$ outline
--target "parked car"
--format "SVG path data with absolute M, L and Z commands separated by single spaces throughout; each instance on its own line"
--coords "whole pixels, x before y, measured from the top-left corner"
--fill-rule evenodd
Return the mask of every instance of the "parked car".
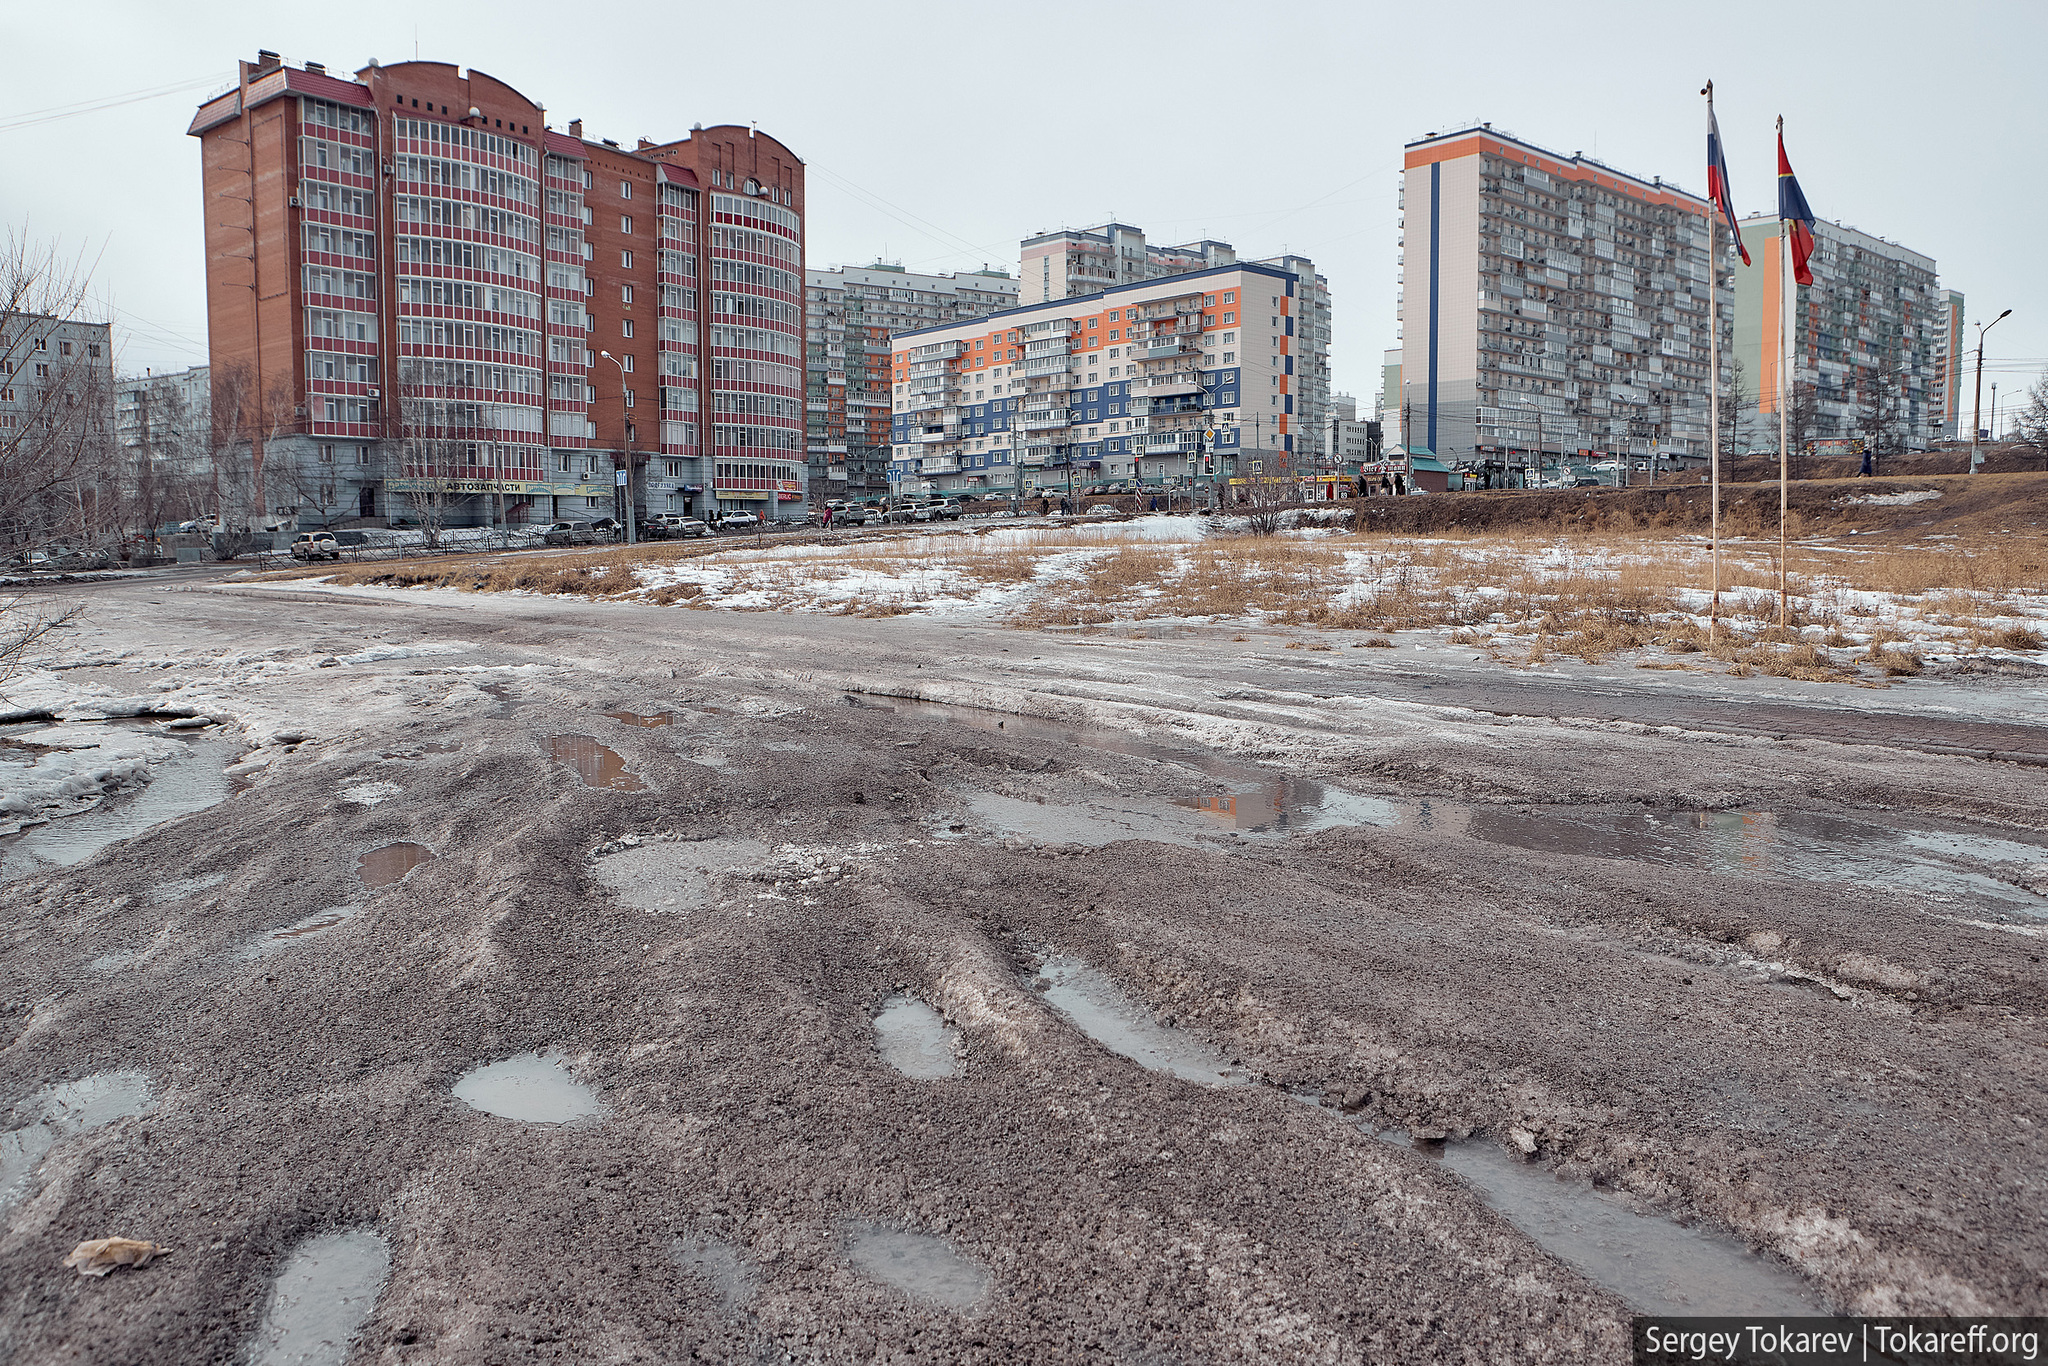
M 700 519 L 676 514 L 665 514 L 659 519 L 666 527 L 670 535 L 679 538 L 694 538 L 707 537 L 713 534 L 712 528 Z
M 331 532 L 318 531 L 299 533 L 290 544 L 289 553 L 294 558 L 309 561 L 322 559 L 338 560 L 341 553 L 340 546 Z
M 834 508 L 834 525 L 864 526 L 869 519 L 872 510 L 860 504 L 848 504 Z
M 624 523 L 616 519 L 608 516 L 591 521 L 589 528 L 595 536 L 605 539 L 621 539 L 625 533 Z
M 929 520 L 959 520 L 962 515 L 961 503 L 953 499 L 945 499 L 928 504 Z
M 574 521 L 557 521 L 544 530 L 542 536 L 544 544 L 551 546 L 563 546 L 593 543 L 596 537 L 589 523 Z
M 907 523 L 917 520 L 924 520 L 917 515 L 922 505 L 905 501 L 892 506 L 885 512 L 883 520 L 887 523 Z
M 714 524 L 719 532 L 732 532 L 752 530 L 760 526 L 761 520 L 755 513 L 744 511 L 729 511 L 717 515 Z

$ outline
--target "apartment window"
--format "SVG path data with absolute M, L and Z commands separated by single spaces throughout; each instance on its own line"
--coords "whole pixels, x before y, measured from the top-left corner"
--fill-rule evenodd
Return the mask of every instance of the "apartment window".
M 631 250 L 621 250 L 621 267 L 627 269 L 631 269 L 633 265 L 633 258 Z
M 1224 293 L 1221 297 L 1221 301 L 1225 304 L 1234 303 L 1234 291 Z
M 339 401 L 332 399 L 324 400 L 325 421 L 334 422 L 339 421 Z
M 1217 298 L 1213 295 L 1209 295 L 1203 297 L 1203 307 L 1214 307 Z
M 35 369 L 36 377 L 40 379 L 47 379 L 50 374 L 50 366 L 46 363 L 37 363 Z
M 1236 316 L 1234 312 L 1225 312 L 1222 317 L 1223 324 L 1227 326 L 1235 324 Z
M 632 319 L 623 319 L 621 324 L 623 337 L 630 338 L 634 336 L 634 323 Z
M 1221 363 L 1228 365 L 1235 361 L 1235 352 L 1223 352 L 1221 359 Z
M 622 284 L 621 289 L 621 293 L 622 303 L 630 305 L 633 301 L 633 288 L 631 284 Z
M 90 358 L 99 358 L 101 354 L 101 348 L 99 344 L 88 344 L 87 349 L 87 353 Z
M 1120 319 L 1120 310 L 1111 310 L 1108 315 L 1108 319 L 1113 322 Z
M 636 407 L 636 392 L 629 388 L 623 391 L 624 395 L 624 406 L 629 409 Z
M 558 471 L 565 474 L 572 472 L 574 457 L 566 454 L 558 456 Z
M 620 220 L 620 231 L 624 234 L 631 234 L 633 231 L 631 215 L 621 215 Z
M 635 368 L 635 356 L 628 354 L 622 357 L 623 370 L 628 373 L 634 372 Z
M 369 448 L 365 446 L 357 446 L 355 450 L 355 463 L 359 466 L 366 466 L 369 462 Z
M 583 173 L 583 185 L 586 190 L 593 188 L 593 173 L 586 169 Z
M 1222 342 L 1226 345 L 1233 345 L 1236 339 L 1234 332 L 1225 332 L 1222 337 Z
M 63 340 L 60 344 L 60 356 L 68 357 L 73 354 L 73 346 L 71 342 Z
M 334 445 L 322 442 L 318 447 L 318 458 L 321 463 L 332 464 L 334 459 Z
M 623 199 L 632 199 L 632 188 L 630 182 L 621 179 L 620 186 L 620 197 Z
M 46 337 L 36 337 L 34 349 L 38 352 L 46 352 L 48 348 L 48 342 Z

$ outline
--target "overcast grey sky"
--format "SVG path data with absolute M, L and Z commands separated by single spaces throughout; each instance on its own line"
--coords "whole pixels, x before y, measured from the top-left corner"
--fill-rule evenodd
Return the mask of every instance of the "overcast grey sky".
M 120 363 L 170 369 L 206 359 L 197 142 L 183 135 L 193 108 L 260 47 L 343 71 L 420 56 L 488 71 L 544 105 L 556 127 L 581 116 L 589 136 L 672 138 L 702 123 L 757 121 L 809 162 L 808 252 L 813 267 L 891 259 L 922 270 L 1012 268 L 1021 235 L 1118 217 L 1163 241 L 1215 236 L 1259 257 L 1291 248 L 1318 261 L 1334 294 L 1334 383 L 1370 406 L 1382 350 L 1394 343 L 1396 199 L 1403 142 L 1463 120 L 1487 120 L 1528 140 L 1704 191 L 1703 81 L 1713 77 L 1740 212 L 1775 209 L 1773 118 L 1782 112 L 1795 168 L 1815 212 L 1932 255 L 1975 319 L 2015 310 L 1991 335 L 1986 374 L 2010 394 L 2048 366 L 2048 274 L 2045 270 L 2048 4 L 1860 2 L 1325 4 L 1128 3 L 1008 5 L 734 3 L 705 6 L 512 1 L 436 7 L 365 0 L 302 9 L 225 0 L 199 5 L 80 2 L 0 6 L 0 40 L 12 61 L 0 98 L 0 223 L 84 255 L 124 327 Z M 178 85 L 199 87 L 62 118 L 49 113 Z

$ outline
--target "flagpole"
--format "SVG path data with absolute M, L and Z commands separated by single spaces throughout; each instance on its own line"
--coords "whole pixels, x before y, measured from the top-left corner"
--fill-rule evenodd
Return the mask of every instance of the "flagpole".
M 1710 612 L 1710 641 L 1717 639 L 1720 598 L 1720 555 L 1719 532 L 1720 489 L 1719 434 L 1719 406 L 1720 398 L 1719 369 L 1718 286 L 1719 258 L 1717 240 L 1718 209 L 1714 203 L 1709 203 L 1709 243 L 1708 250 L 1710 275 L 1709 314 L 1710 348 L 1710 429 L 1712 588 Z M 1713 85 L 1710 79 L 1702 93 L 1707 98 L 1711 130 L 1713 125 Z
M 1796 304 L 1796 288 L 1793 284 L 1792 245 L 1788 223 L 1781 215 L 1780 228 L 1781 272 L 1780 281 L 1780 318 L 1779 397 L 1781 470 L 1780 475 L 1780 628 L 1788 625 L 1786 558 L 1786 524 L 1788 505 L 1789 431 L 1788 411 L 1791 388 L 1792 343 L 1791 310 Z M 1778 116 L 1777 127 L 1781 148 L 1783 119 Z

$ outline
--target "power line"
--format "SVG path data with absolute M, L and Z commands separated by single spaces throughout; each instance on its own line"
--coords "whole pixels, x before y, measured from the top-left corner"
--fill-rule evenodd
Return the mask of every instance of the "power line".
M 891 202 L 819 164 L 812 161 L 806 169 L 820 172 L 848 193 L 853 194 L 868 202 L 869 207 L 876 208 L 908 226 L 932 230 L 922 235 L 932 236 L 932 240 L 940 242 L 950 241 L 963 247 L 971 254 L 987 253 L 993 251 L 1008 252 L 1008 245 L 992 248 L 985 244 L 975 244 L 960 236 Z
M 0 134 L 152 100 L 219 84 L 223 76 L 213 75 L 67 106 L 55 106 L 19 115 L 0 123 Z

